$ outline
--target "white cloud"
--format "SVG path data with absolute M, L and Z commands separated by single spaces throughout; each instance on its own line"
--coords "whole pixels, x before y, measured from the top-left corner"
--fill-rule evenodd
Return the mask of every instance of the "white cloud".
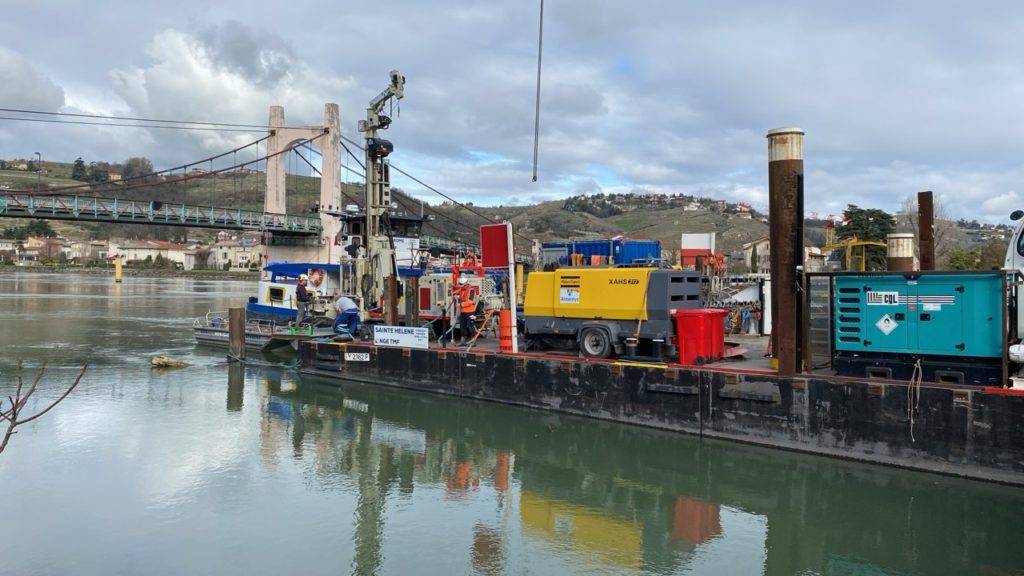
M 353 80 L 319 72 L 294 57 L 281 40 L 271 35 L 267 46 L 266 34 L 231 21 L 220 28 L 211 28 L 197 36 L 169 28 L 157 34 L 146 50 L 149 62 L 138 66 L 114 69 L 110 74 L 114 90 L 132 112 L 141 116 L 194 120 L 215 119 L 222 122 L 265 123 L 270 105 L 285 105 L 287 121 L 299 124 L 312 124 L 321 122 L 323 104 L 351 91 L 355 84 Z M 207 152 L 220 151 L 253 140 L 253 134 L 220 132 L 190 132 L 183 135 L 158 135 L 163 140 L 177 136 L 179 146 L 199 146 L 194 155 L 199 158 Z
M 22 55 L 0 45 L 0 101 L 5 108 L 43 109 L 50 111 L 59 109 L 64 103 L 64 92 L 62 88 L 40 72 Z
M 1005 218 L 1008 214 L 1014 210 L 1024 208 L 1024 203 L 1018 193 L 1011 189 L 1010 191 L 997 195 L 982 202 L 981 208 L 983 216 L 993 218 Z
M 837 214 L 849 203 L 895 210 L 904 196 L 932 188 L 955 214 L 1002 221 L 1022 175 L 1024 96 L 1024 35 L 1005 33 L 1024 24 L 1024 9 L 1007 1 L 965 14 L 958 6 L 913 0 L 875 7 L 806 2 L 781 6 L 742 1 L 707 5 L 640 0 L 621 4 L 568 0 L 554 4 L 546 15 L 540 182 L 531 183 L 536 6 L 528 3 L 439 0 L 426 9 L 415 0 L 393 0 L 386 18 L 349 3 L 319 5 L 314 19 L 303 9 L 281 11 L 229 0 L 214 6 L 194 0 L 172 3 L 142 3 L 111 15 L 80 13 L 83 38 L 110 37 L 117 46 L 62 36 L 47 37 L 44 51 L 31 27 L 71 8 L 56 1 L 30 22 L 16 13 L 0 25 L 0 37 L 23 53 L 38 54 L 48 73 L 64 86 L 70 107 L 152 116 L 251 123 L 264 121 L 270 104 L 284 104 L 289 122 L 318 122 L 324 101 L 340 103 L 345 134 L 351 137 L 368 100 L 384 86 L 388 69 L 399 67 L 409 78 L 401 112 L 388 134 L 397 147 L 392 161 L 456 195 L 478 202 L 515 203 L 527 198 L 557 198 L 596 186 L 606 191 L 640 189 L 722 196 L 766 208 L 766 129 L 795 124 L 806 128 L 807 210 Z M 50 155 L 146 154 L 162 165 L 188 161 L 251 139 L 249 135 L 121 131 L 118 136 L 96 129 L 19 131 L 18 143 L 49 142 Z M 225 15 L 245 13 L 246 24 L 224 20 Z M 81 49 L 79 60 L 57 57 Z M 398 181 L 415 193 L 419 187 Z

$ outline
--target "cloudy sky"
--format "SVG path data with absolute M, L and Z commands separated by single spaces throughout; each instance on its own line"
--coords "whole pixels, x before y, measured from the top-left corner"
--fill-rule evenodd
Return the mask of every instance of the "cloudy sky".
M 0 107 L 243 123 L 265 123 L 269 104 L 282 104 L 290 123 L 318 122 L 324 101 L 339 102 L 346 133 L 352 138 L 367 101 L 385 86 L 389 69 L 398 67 L 408 79 L 400 115 L 387 135 L 396 145 L 393 162 L 460 198 L 488 204 L 512 204 L 600 191 L 682 192 L 766 205 L 766 130 L 796 124 L 806 130 L 807 209 L 838 214 L 847 203 L 895 210 L 902 198 L 924 188 L 934 190 L 952 214 L 998 222 L 1024 203 L 1024 7 L 1012 2 L 977 2 L 968 9 L 953 2 L 706 2 L 546 0 L 540 182 L 531 182 L 537 7 L 531 0 L 395 0 L 377 4 L 344 0 L 329 2 L 196 1 L 103 3 L 7 0 L 0 24 Z M 158 168 L 197 159 L 255 138 L 248 134 L 66 126 L 0 121 L 0 157 L 27 156 L 37 150 L 50 159 L 123 159 L 131 155 L 148 155 Z M 398 180 L 398 185 L 417 193 L 417 186 Z

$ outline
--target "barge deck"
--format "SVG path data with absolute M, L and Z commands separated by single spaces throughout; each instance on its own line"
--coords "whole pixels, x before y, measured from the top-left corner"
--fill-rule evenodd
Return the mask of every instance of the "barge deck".
M 1024 395 L 1020 391 L 933 383 L 915 385 L 900 381 L 846 378 L 816 373 L 780 378 L 759 359 L 694 367 L 671 364 L 588 359 L 566 354 L 536 353 L 507 354 L 481 347 L 469 351 L 434 346 L 428 349 L 378 347 L 368 343 L 303 342 L 300 346 L 302 374 L 398 387 L 566 413 L 758 445 L 1014 485 L 1024 485 Z

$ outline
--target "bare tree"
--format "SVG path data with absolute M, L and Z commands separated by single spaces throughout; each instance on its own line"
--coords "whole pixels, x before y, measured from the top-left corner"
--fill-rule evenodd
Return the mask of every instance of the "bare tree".
M 936 262 L 944 262 L 950 252 L 960 244 L 960 233 L 956 222 L 952 220 L 944 206 L 939 200 L 935 198 L 933 207 L 934 221 L 934 245 Z M 914 234 L 915 240 L 914 246 L 915 256 L 920 257 L 919 250 L 920 235 L 919 230 L 917 194 L 905 197 L 901 205 L 901 211 L 897 218 L 898 227 L 904 227 Z
M 2 399 L 0 402 L 0 428 L 6 420 L 6 427 L 0 440 L 0 453 L 3 452 L 11 438 L 16 432 L 17 427 L 37 419 L 49 411 L 66 398 L 77 386 L 81 380 L 89 364 L 83 365 L 76 378 L 65 390 L 62 394 L 45 408 L 33 415 L 25 417 L 22 413 L 29 400 L 36 390 L 45 372 L 45 364 L 37 368 L 33 383 L 26 389 L 24 385 L 24 370 L 21 362 L 19 360 L 17 383 L 14 395 L 7 398 L 9 406 L 5 410 Z

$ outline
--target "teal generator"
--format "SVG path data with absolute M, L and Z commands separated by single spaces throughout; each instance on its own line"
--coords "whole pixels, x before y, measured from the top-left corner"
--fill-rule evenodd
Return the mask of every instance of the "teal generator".
M 833 367 L 838 375 L 909 380 L 919 364 L 924 381 L 993 386 L 1002 386 L 1007 333 L 1006 279 L 1002 272 L 916 272 L 912 273 L 862 273 L 840 274 L 833 277 Z

